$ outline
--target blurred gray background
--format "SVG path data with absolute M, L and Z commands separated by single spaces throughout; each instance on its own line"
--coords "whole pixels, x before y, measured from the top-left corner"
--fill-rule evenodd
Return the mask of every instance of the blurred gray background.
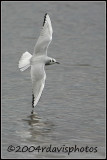
M 75 158 L 79 159 L 86 158 L 105 158 L 105 2 L 61 2 L 37 2 L 23 1 L 9 2 L 4 1 L 2 4 L 2 158 L 15 158 L 19 159 L 22 158 L 26 159 L 45 158 Z M 22 54 L 27 50 L 32 54 L 41 29 L 45 13 L 49 14 L 52 22 L 53 30 L 53 39 L 48 50 L 48 55 L 56 59 L 61 63 L 58 65 L 46 66 L 46 72 L 47 76 L 46 83 L 41 99 L 35 109 L 35 115 L 31 116 L 32 92 L 30 74 L 30 68 L 23 73 L 18 70 L 18 62 Z M 60 147 L 65 145 L 65 147 L 74 147 L 76 144 L 79 148 L 88 146 L 90 149 L 92 146 L 92 152 L 73 152 L 69 155 L 65 152 L 56 153 L 40 152 L 35 151 L 30 153 L 28 152 L 8 152 L 7 149 L 9 145 L 18 146 L 33 146 L 37 147 L 50 146 L 50 144 L 54 147 Z M 97 147 L 97 151 L 95 154 L 93 148 Z

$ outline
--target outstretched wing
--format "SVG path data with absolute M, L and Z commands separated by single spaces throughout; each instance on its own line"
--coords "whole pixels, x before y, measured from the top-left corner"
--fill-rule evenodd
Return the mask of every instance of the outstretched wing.
M 34 50 L 34 54 L 39 55 L 44 55 L 42 54 L 47 55 L 47 49 L 52 39 L 52 35 L 53 31 L 50 18 L 48 14 L 46 13 L 44 17 L 43 27 L 41 31 L 40 35 L 35 46 Z
M 32 107 L 35 107 L 39 100 L 41 96 L 42 92 L 44 88 L 46 76 L 44 68 L 45 67 L 41 64 L 38 64 L 31 66 L 31 73 L 32 85 L 33 89 L 32 98 Z

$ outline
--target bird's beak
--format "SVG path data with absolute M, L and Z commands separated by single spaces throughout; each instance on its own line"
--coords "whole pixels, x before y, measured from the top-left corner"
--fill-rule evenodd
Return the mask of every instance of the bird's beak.
M 56 61 L 57 64 L 61 64 L 60 63 Z

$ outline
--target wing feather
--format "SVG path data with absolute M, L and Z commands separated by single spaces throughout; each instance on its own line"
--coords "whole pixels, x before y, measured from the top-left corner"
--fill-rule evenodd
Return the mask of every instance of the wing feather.
M 40 64 L 36 64 L 36 65 L 31 66 L 31 73 L 32 85 L 33 89 L 32 98 L 32 107 L 35 107 L 37 104 L 41 96 L 42 92 L 44 88 L 46 76 L 44 68 L 44 66 Z
M 40 35 L 35 46 L 34 50 L 34 54 L 38 55 L 45 54 L 46 56 L 47 52 L 47 49 L 52 39 L 52 35 L 53 31 L 50 18 L 48 14 L 45 14 L 43 25 L 43 27 L 40 33 Z

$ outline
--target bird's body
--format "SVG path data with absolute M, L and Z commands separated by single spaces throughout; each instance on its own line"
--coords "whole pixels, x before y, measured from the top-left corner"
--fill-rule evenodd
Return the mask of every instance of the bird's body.
M 32 55 L 28 52 L 23 53 L 19 61 L 19 67 L 21 71 L 23 71 L 27 69 L 27 68 L 31 66 L 31 71 L 32 89 L 32 107 L 34 108 L 37 104 L 39 100 L 43 90 L 45 83 L 46 76 L 45 69 L 45 65 L 49 65 L 53 64 L 58 63 L 55 59 L 47 56 L 47 50 L 50 43 L 52 39 L 52 34 L 53 32 L 50 18 L 48 14 L 45 14 L 44 18 L 43 27 L 40 33 L 40 35 L 35 46 L 33 55 Z

